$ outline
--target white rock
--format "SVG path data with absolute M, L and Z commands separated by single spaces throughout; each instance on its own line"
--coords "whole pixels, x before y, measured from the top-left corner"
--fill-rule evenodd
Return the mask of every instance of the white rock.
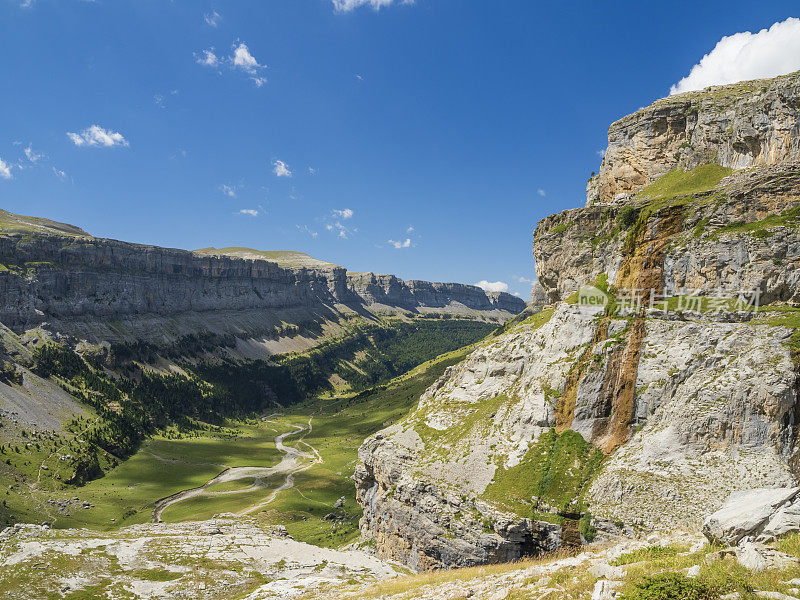
M 689 548 L 689 553 L 693 554 L 700 551 L 707 545 L 707 541 L 704 539 L 700 539 L 691 545 L 690 550 Z
M 797 561 L 793 557 L 757 543 L 749 542 L 745 542 L 736 547 L 736 557 L 738 562 L 747 569 L 753 571 L 762 571 L 777 568 L 781 569 L 790 568 L 797 565 Z
M 598 579 L 605 578 L 610 580 L 613 579 L 618 579 L 624 576 L 624 568 L 612 566 L 607 563 L 599 563 L 589 568 L 588 573 Z
M 695 578 L 699 575 L 700 569 L 700 565 L 696 565 L 689 568 L 686 573 L 686 576 L 690 578 Z
M 773 600 L 796 600 L 794 597 L 778 592 L 757 590 L 753 592 L 757 597 Z
M 734 545 L 744 538 L 759 535 L 766 524 L 776 520 L 778 510 L 794 500 L 800 491 L 799 486 L 789 488 L 760 488 L 732 493 L 722 507 L 704 520 L 702 531 L 711 540 Z M 775 522 L 773 529 L 787 530 L 791 516 L 788 514 Z M 795 526 L 800 528 L 800 512 Z
M 596 583 L 590 600 L 613 600 L 617 595 L 616 590 L 622 583 L 617 581 L 601 580 Z

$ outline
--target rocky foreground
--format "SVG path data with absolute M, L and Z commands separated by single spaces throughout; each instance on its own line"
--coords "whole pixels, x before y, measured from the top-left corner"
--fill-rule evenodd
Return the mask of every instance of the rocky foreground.
M 86 530 L 54 530 L 44 526 L 18 524 L 0 532 L 0 596 L 10 599 L 93 598 L 147 600 L 163 599 L 322 600 L 370 599 L 395 600 L 540 600 L 545 597 L 613 600 L 649 585 L 669 584 L 671 590 L 706 594 L 704 598 L 793 600 L 800 595 L 800 488 L 758 490 L 731 496 L 722 509 L 704 519 L 704 535 L 676 533 L 634 538 L 606 536 L 577 551 L 560 551 L 517 562 L 412 575 L 398 565 L 386 563 L 361 550 L 330 550 L 291 540 L 283 528 L 262 526 L 255 520 L 225 514 L 208 521 L 173 524 L 141 524 L 106 533 Z
M 175 524 L 146 524 L 127 527 L 112 533 L 83 530 L 56 530 L 34 525 L 15 525 L 0 533 L 0 594 L 3 598 L 25 600 L 79 597 L 83 598 L 190 599 L 244 598 L 248 600 L 291 599 L 333 582 L 347 582 L 352 586 L 394 577 L 402 570 L 359 551 L 335 551 L 298 542 L 290 538 L 282 528 L 265 527 L 252 520 L 222 517 L 209 521 Z

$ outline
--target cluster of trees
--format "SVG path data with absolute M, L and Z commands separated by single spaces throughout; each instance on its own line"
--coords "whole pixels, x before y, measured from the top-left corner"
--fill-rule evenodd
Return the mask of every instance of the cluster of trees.
M 441 321 L 405 322 L 371 332 L 362 347 L 366 352 L 366 356 L 353 363 L 355 369 L 340 361 L 336 364 L 335 372 L 347 382 L 355 390 L 363 389 L 389 380 L 439 355 L 463 347 L 483 338 L 495 329 L 494 325 L 478 321 L 448 320 Z

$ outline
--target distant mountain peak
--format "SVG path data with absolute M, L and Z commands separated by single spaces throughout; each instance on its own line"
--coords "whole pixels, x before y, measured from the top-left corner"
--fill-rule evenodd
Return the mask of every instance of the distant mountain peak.
M 278 264 L 283 267 L 290 267 L 299 268 L 303 267 L 312 268 L 339 268 L 339 265 L 326 261 L 319 260 L 305 253 L 297 251 L 266 251 L 243 247 L 231 247 L 219 248 L 209 247 L 193 251 L 196 254 L 215 256 L 227 256 L 245 259 L 256 260 L 267 260 Z
M 63 235 L 72 235 L 88 237 L 93 237 L 84 230 L 78 227 L 44 218 L 19 215 L 0 209 L 0 231 L 5 232 L 18 232 L 47 233 Z

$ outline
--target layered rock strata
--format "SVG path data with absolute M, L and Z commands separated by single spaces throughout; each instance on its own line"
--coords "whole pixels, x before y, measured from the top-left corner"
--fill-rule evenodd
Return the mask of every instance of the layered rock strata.
M 447 312 L 487 311 L 507 316 L 522 311 L 526 305 L 522 300 L 506 293 L 488 293 L 475 286 L 451 283 L 407 282 L 394 276 L 369 273 L 348 273 L 344 268 L 326 263 L 313 267 L 284 267 L 273 261 L 208 254 L 95 238 L 83 232 L 65 234 L 48 227 L 45 231 L 0 231 L 0 322 L 16 330 L 34 327 L 46 321 L 103 322 L 143 316 L 171 317 L 223 312 L 318 310 L 340 304 L 357 308 L 380 305 L 401 310 L 429 310 Z
M 598 174 L 591 178 L 587 187 L 587 205 L 628 201 L 626 194 L 635 193 L 673 169 L 691 170 L 700 165 L 711 163 L 738 169 L 796 159 L 800 153 L 800 137 L 797 132 L 800 113 L 800 72 L 768 80 L 757 80 L 669 96 L 610 125 L 608 136 L 608 145 Z
M 798 479 L 798 396 L 800 392 L 800 164 L 798 158 L 800 89 L 797 74 L 769 82 L 753 82 L 667 99 L 612 126 L 609 148 L 590 204 L 542 219 L 534 235 L 538 305 L 552 304 L 483 344 L 423 394 L 417 407 L 405 420 L 368 439 L 361 450 L 355 485 L 364 510 L 361 531 L 375 539 L 379 555 L 422 568 L 502 560 L 511 547 L 516 554 L 537 553 L 559 538 L 563 514 L 588 510 L 597 526 L 616 531 L 699 530 L 702 517 L 718 509 L 732 493 L 766 487 L 794 487 Z M 536 534 L 538 548 L 515 536 L 520 527 Z M 758 123 L 757 134 L 746 134 L 745 122 Z M 517 524 L 509 536 L 508 521 Z

